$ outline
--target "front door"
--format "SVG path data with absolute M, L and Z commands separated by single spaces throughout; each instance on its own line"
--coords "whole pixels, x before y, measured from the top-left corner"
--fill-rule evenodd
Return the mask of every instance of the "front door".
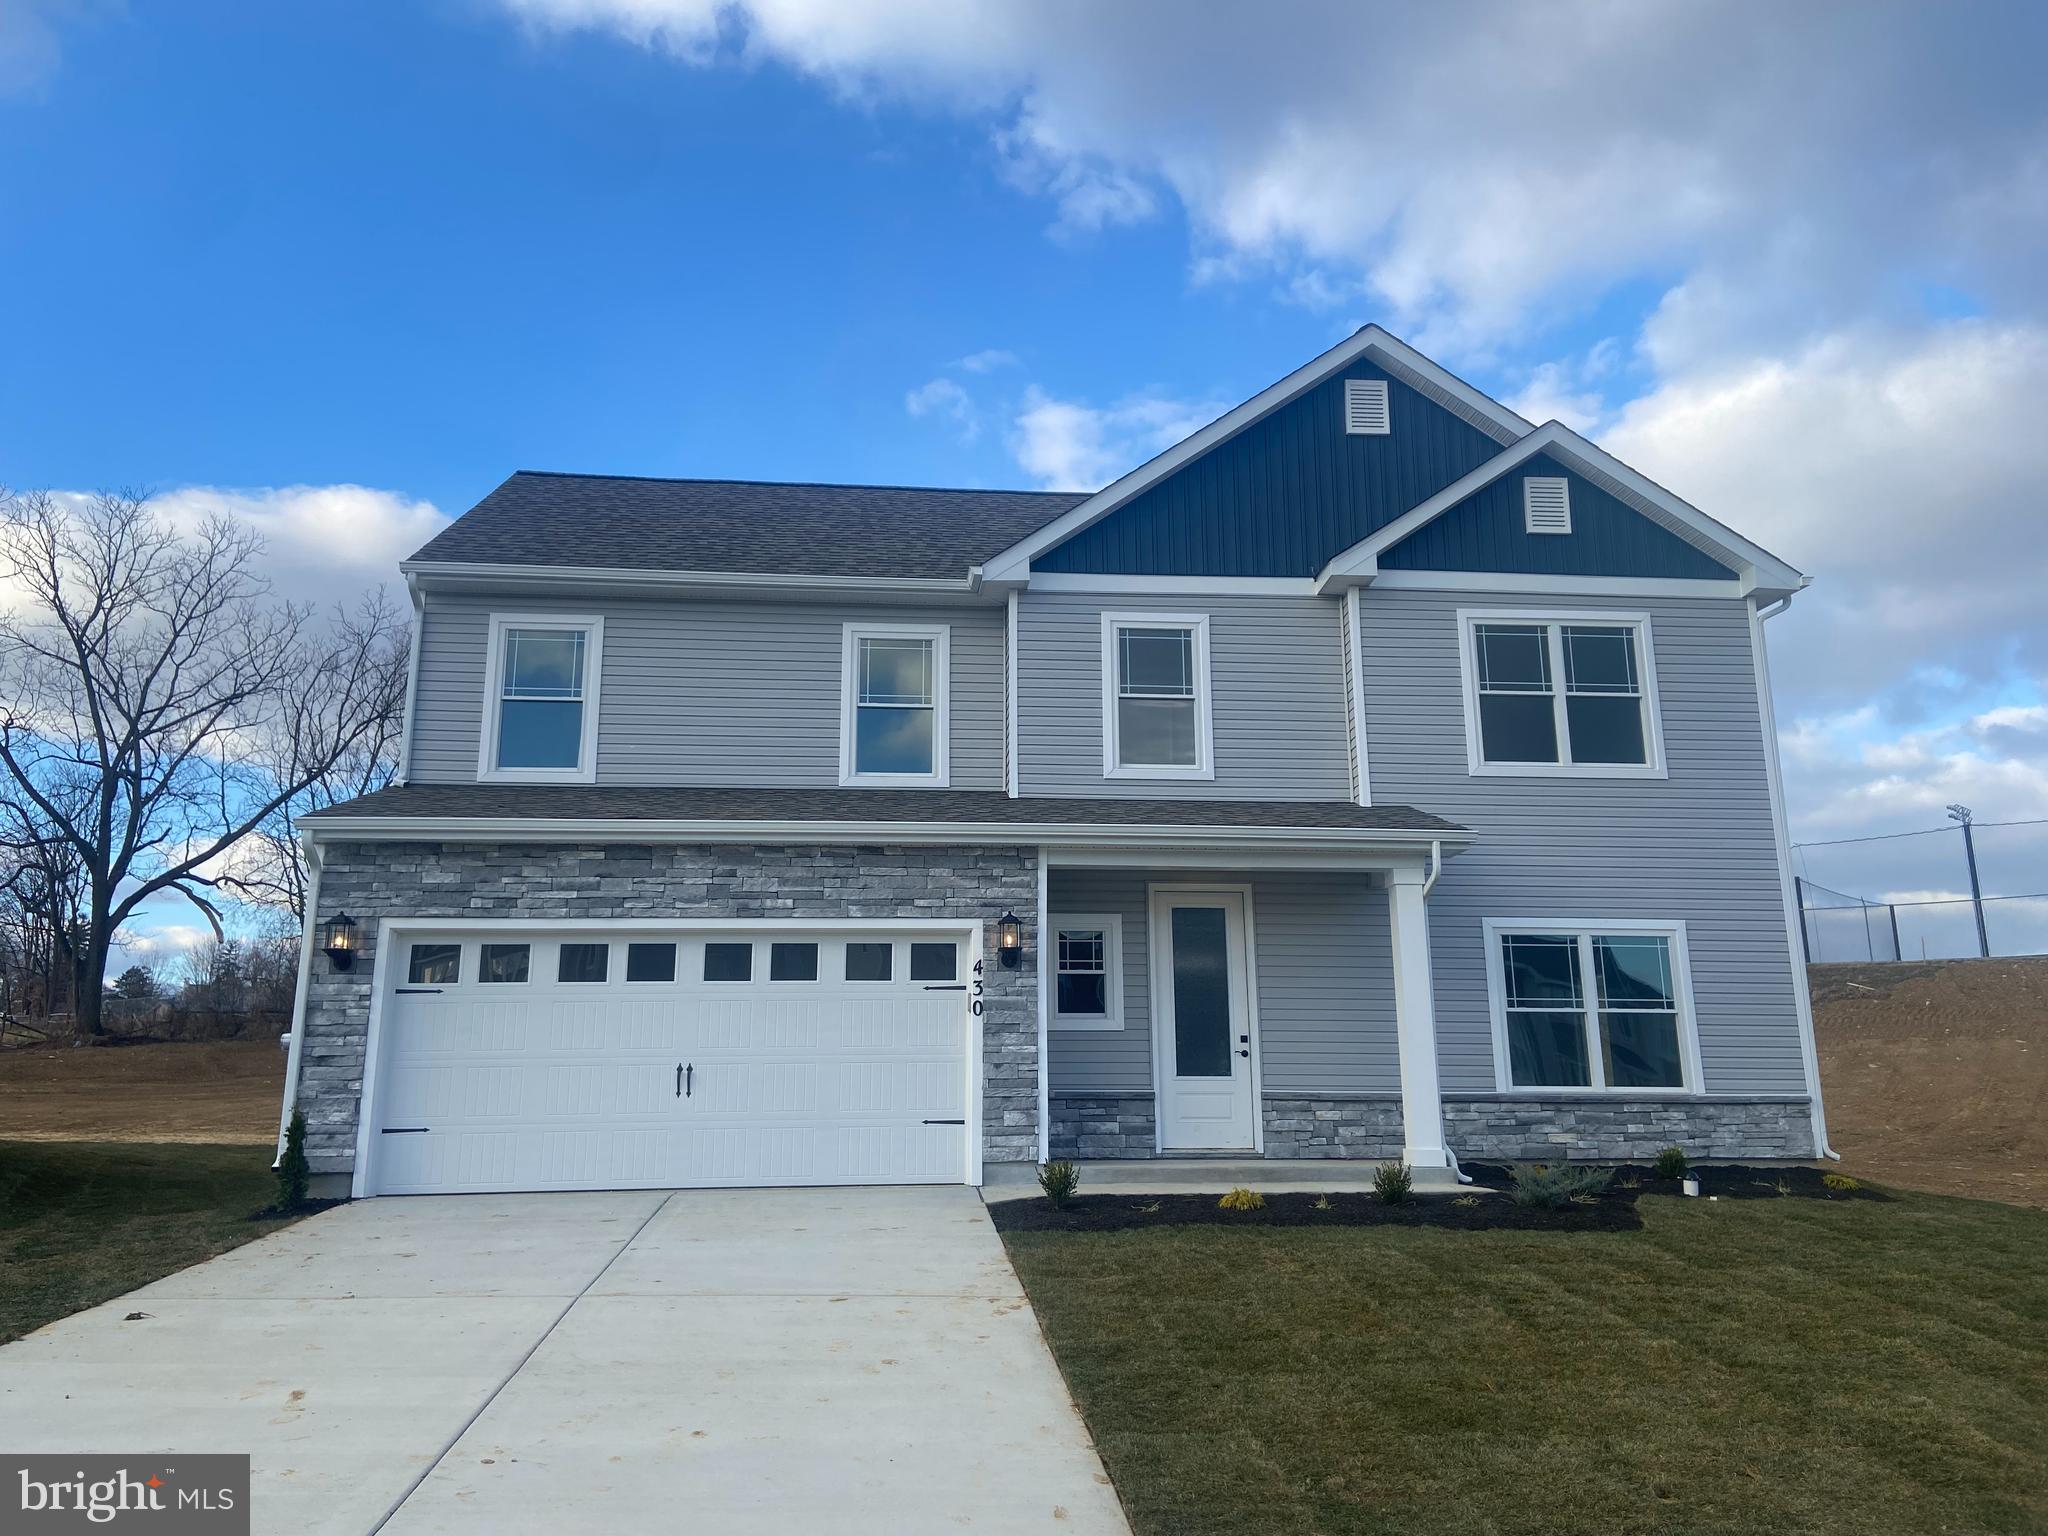
M 1162 1150 L 1245 1150 L 1255 1147 L 1257 1119 L 1253 1071 L 1254 1045 L 1246 958 L 1244 894 L 1234 890 L 1155 889 L 1151 902 L 1150 951 L 1153 958 L 1154 1032 L 1160 1139 Z

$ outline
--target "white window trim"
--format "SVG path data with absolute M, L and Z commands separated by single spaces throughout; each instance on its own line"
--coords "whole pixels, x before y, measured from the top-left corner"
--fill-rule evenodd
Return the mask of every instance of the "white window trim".
M 1482 920 L 1497 1092 L 1518 1097 L 1599 1096 L 1609 1098 L 1681 1098 L 1698 1096 L 1704 1092 L 1685 922 L 1677 920 L 1609 919 L 1526 917 Z M 1597 989 L 1590 952 L 1593 935 L 1661 936 L 1669 941 L 1683 1083 L 1677 1088 L 1615 1088 L 1607 1086 L 1599 1047 Z M 1590 1086 L 1531 1087 L 1513 1084 L 1507 1027 L 1506 991 L 1500 939 L 1507 934 L 1574 935 L 1579 941 L 1583 1012 L 1588 1034 Z
M 1102 723 L 1105 779 L 1143 780 L 1214 780 L 1214 765 L 1209 615 L 1150 611 L 1105 611 L 1101 615 Z M 1117 699 L 1118 678 L 1116 637 L 1119 627 L 1184 628 L 1192 630 L 1195 693 L 1197 761 L 1192 765 L 1125 765 L 1120 762 Z
M 596 779 L 597 751 L 603 644 L 602 617 L 548 613 L 493 613 L 489 616 L 486 671 L 478 765 L 478 782 L 521 783 L 593 783 Z M 585 638 L 582 728 L 577 765 L 573 768 L 499 768 L 496 763 L 506 630 L 519 628 L 546 628 L 583 631 Z
M 950 626 L 849 622 L 843 625 L 839 784 L 845 786 L 947 787 L 950 773 Z M 864 639 L 913 639 L 933 642 L 933 771 L 925 774 L 865 773 L 856 771 L 856 727 L 859 687 L 859 646 Z
M 1456 615 L 1469 773 L 1476 776 L 1629 779 L 1668 779 L 1661 723 L 1661 709 L 1650 616 L 1639 611 L 1535 609 L 1458 609 Z M 1482 622 L 1560 625 L 1548 635 L 1553 707 L 1560 754 L 1567 759 L 1556 763 L 1489 763 L 1483 759 L 1476 663 L 1476 629 Z M 1570 762 L 1561 626 L 1577 624 L 1625 627 L 1633 630 L 1642 690 L 1646 762 L 1642 764 L 1583 764 Z
M 1120 914 L 1067 913 L 1050 915 L 1044 932 L 1049 936 L 1047 972 L 1049 979 L 1048 1009 L 1051 1029 L 1080 1031 L 1121 1031 L 1124 1027 L 1123 1004 L 1123 959 L 1122 922 Z M 1071 1015 L 1058 1012 L 1058 933 L 1063 929 L 1099 929 L 1104 933 L 1105 1013 Z

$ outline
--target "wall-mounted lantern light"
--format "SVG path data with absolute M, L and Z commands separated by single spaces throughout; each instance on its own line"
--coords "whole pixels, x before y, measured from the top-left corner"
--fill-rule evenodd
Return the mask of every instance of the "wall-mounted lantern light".
M 997 921 L 996 930 L 998 955 L 1001 967 L 1014 970 L 1020 963 L 1023 945 L 1021 920 L 1011 911 L 1006 913 Z
M 351 970 L 356 956 L 359 951 L 357 939 L 358 924 L 343 911 L 332 919 L 319 925 L 316 937 L 318 947 L 326 954 L 335 970 L 345 972 Z

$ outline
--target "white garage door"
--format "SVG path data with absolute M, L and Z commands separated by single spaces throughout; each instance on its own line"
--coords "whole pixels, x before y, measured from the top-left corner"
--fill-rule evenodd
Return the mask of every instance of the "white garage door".
M 487 933 L 402 932 L 380 965 L 381 1017 L 375 1035 L 366 1192 L 395 1193 L 962 1181 L 968 1175 L 970 995 L 965 935 L 945 932 L 775 930 L 588 933 L 535 927 Z

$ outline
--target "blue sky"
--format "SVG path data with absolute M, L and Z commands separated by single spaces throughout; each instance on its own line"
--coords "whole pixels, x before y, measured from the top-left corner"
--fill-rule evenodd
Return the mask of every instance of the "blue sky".
M 515 468 L 984 485 L 1096 485 L 1373 319 L 1539 421 L 1556 414 L 1819 578 L 1771 632 L 1796 832 L 1817 838 L 1932 824 L 1959 797 L 1989 820 L 2048 816 L 2048 535 L 2039 408 L 2048 377 L 2048 108 L 2030 67 L 2048 48 L 2048 13 L 2035 6 L 1812 5 L 1777 14 L 1708 5 L 1390 6 L 1300 3 L 1277 26 L 1262 8 L 929 0 L 444 0 L 422 5 L 123 5 L 110 0 L 0 0 L 0 484 L 157 489 L 170 507 L 220 506 L 266 531 L 279 586 L 299 594 L 395 579 L 394 562 Z M 1900 862 L 1855 873 L 1878 890 L 1952 890 L 1956 880 L 1906 846 Z

